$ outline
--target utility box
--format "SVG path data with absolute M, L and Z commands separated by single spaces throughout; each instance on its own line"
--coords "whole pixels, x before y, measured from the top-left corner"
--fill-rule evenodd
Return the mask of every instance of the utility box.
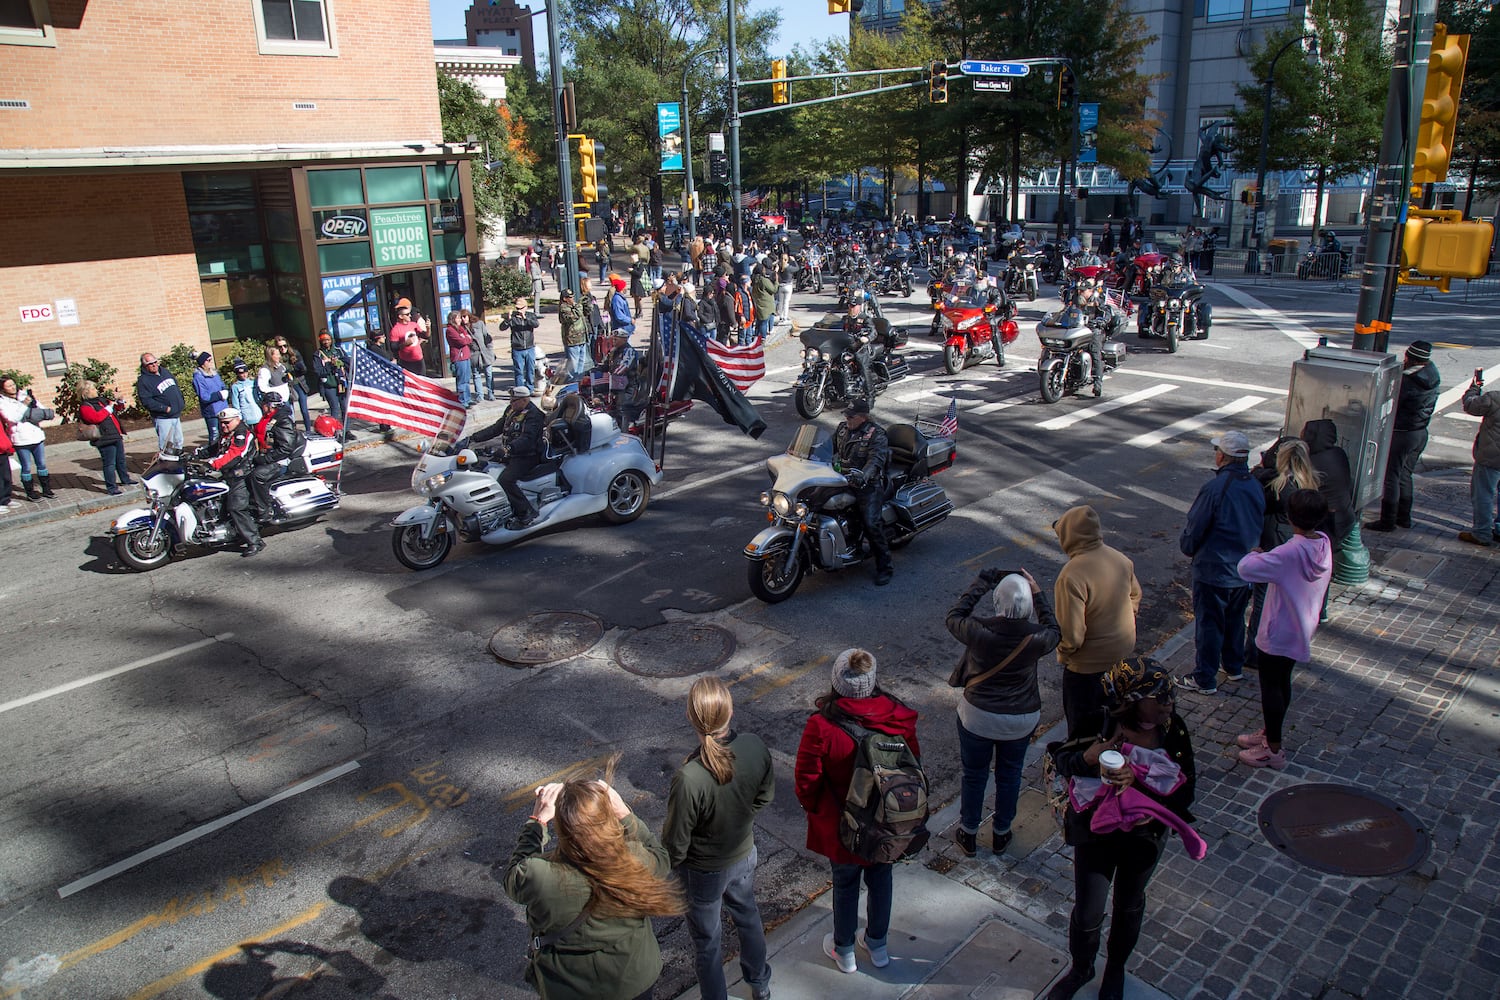
M 1401 371 L 1399 358 L 1391 354 L 1330 347 L 1318 347 L 1306 351 L 1303 359 L 1293 363 L 1283 434 L 1298 437 L 1308 420 L 1331 419 L 1338 429 L 1338 443 L 1348 454 L 1354 486 L 1354 505 L 1356 512 L 1381 496 Z

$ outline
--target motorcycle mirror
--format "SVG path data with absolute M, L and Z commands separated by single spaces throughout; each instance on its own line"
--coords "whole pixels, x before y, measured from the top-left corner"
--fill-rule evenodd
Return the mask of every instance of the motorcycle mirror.
M 419 441 L 416 449 L 419 455 L 425 453 L 429 448 L 431 443 L 427 441 Z

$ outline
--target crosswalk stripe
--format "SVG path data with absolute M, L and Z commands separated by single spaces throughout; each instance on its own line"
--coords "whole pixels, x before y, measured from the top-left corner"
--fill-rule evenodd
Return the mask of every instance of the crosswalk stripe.
M 1085 409 L 1079 409 L 1065 415 L 1045 421 L 1037 425 L 1040 430 L 1061 430 L 1081 422 L 1153 397 L 1177 390 L 1178 386 L 1164 383 L 1152 386 L 1124 396 L 1108 400 Z
M 1136 436 L 1126 441 L 1127 446 L 1146 448 L 1154 447 L 1170 439 L 1200 428 L 1214 422 L 1220 418 L 1247 410 L 1264 401 L 1266 397 L 1254 396 L 1245 396 L 1206 412 L 1185 418 L 1160 428 Z

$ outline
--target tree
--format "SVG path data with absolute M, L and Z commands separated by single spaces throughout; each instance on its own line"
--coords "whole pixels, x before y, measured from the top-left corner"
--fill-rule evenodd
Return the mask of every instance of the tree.
M 1437 20 L 1446 24 L 1452 33 L 1468 33 L 1471 39 L 1458 118 L 1454 164 L 1467 161 L 1469 165 L 1463 211 L 1469 214 L 1475 190 L 1500 191 L 1500 8 L 1485 0 L 1459 0 L 1439 4 Z M 1457 178 L 1449 177 L 1456 183 L 1461 183 Z
M 511 114 L 505 106 L 492 105 L 473 85 L 439 73 L 438 85 L 443 141 L 464 143 L 473 135 L 479 144 L 472 154 L 474 204 L 471 208 L 481 237 L 488 236 L 497 220 L 506 217 L 536 186 L 536 157 L 525 141 L 525 123 Z M 486 155 L 496 167 L 487 170 Z
M 1379 152 L 1391 63 L 1390 53 L 1382 46 L 1380 17 L 1361 0 L 1309 0 L 1305 26 L 1294 25 L 1268 35 L 1264 43 L 1253 51 L 1248 62 L 1258 81 L 1265 80 L 1276 52 L 1306 33 L 1317 36 L 1317 59 L 1301 58 L 1292 50 L 1278 61 L 1273 85 L 1268 150 L 1268 168 L 1278 170 L 1310 169 L 1316 172 L 1315 226 L 1320 225 L 1326 182 L 1372 170 Z M 1263 82 L 1236 87 L 1242 105 L 1231 114 L 1233 159 L 1241 170 L 1257 170 L 1264 103 Z

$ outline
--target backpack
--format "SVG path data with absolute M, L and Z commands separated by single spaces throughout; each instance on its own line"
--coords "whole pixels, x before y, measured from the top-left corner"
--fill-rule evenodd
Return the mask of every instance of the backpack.
M 930 835 L 925 825 L 929 814 L 928 784 L 920 762 L 903 736 L 887 734 L 840 722 L 836 724 L 855 741 L 854 768 L 840 820 L 840 841 L 848 851 L 870 863 L 890 863 L 910 857 L 925 847 Z

